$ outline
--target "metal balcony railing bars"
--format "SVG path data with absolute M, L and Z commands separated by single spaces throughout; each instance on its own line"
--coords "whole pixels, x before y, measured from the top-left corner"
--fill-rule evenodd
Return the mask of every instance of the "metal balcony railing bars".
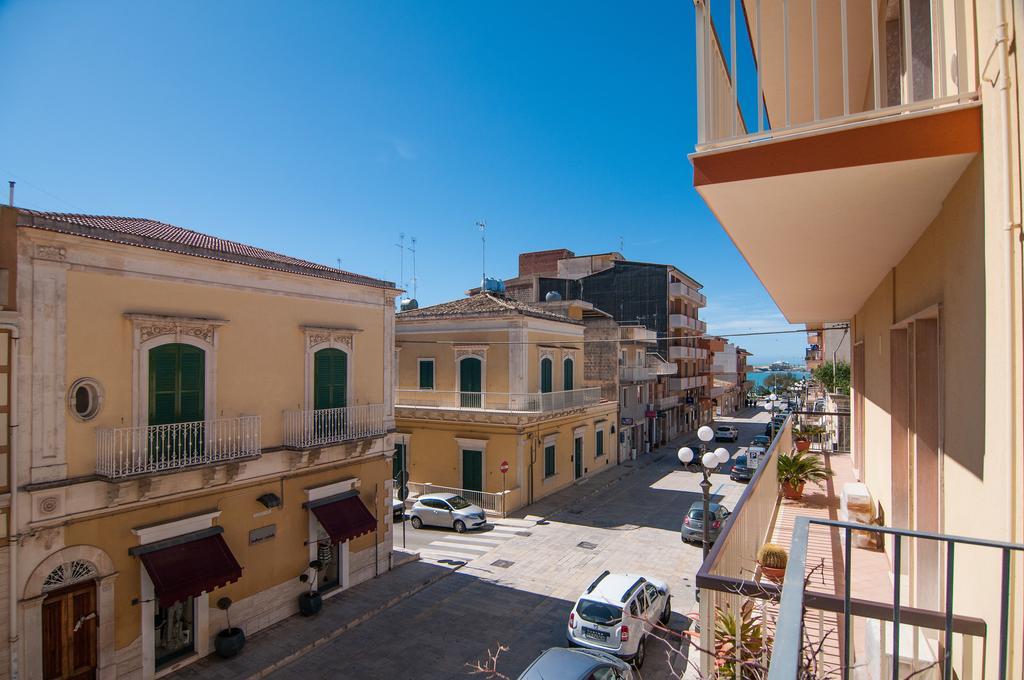
M 698 151 L 776 137 L 783 134 L 969 101 L 977 98 L 976 69 L 971 43 L 974 39 L 973 12 L 965 11 L 965 0 L 898 1 L 889 5 L 896 7 L 897 17 L 878 16 L 885 3 L 848 0 L 695 0 L 698 97 Z M 712 6 L 726 10 L 728 26 L 722 28 L 712 16 Z M 771 121 L 766 108 L 766 88 L 774 98 L 775 119 Z M 737 22 L 745 21 L 747 29 L 742 35 L 737 33 Z M 724 51 L 721 36 L 725 36 L 729 54 Z
M 397 393 L 397 407 L 418 407 L 472 409 L 521 412 L 545 412 L 585 407 L 599 402 L 601 398 L 599 386 L 565 391 L 544 393 L 520 393 L 472 392 L 399 389 Z
M 368 437 L 382 436 L 387 433 L 386 418 L 386 409 L 384 404 L 370 404 L 337 408 L 309 410 L 293 410 L 284 412 L 285 424 L 285 446 L 302 449 L 323 446 Z
M 118 428 L 98 428 L 96 432 L 97 440 L 97 474 L 110 478 L 118 478 L 141 474 L 165 471 L 259 455 L 261 451 L 261 424 L 259 415 L 169 424 Z

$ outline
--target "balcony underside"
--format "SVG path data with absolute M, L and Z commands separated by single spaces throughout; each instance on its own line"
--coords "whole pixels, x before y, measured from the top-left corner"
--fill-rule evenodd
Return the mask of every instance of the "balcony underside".
M 788 320 L 794 323 L 851 318 L 888 271 L 896 266 L 938 214 L 945 198 L 981 147 L 981 110 L 975 106 L 962 106 L 927 114 L 905 115 L 867 125 L 846 127 L 693 155 L 695 186 Z

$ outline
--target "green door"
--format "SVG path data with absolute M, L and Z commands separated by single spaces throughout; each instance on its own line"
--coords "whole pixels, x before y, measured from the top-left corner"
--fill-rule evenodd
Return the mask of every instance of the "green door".
M 576 438 L 574 441 L 574 471 L 575 479 L 580 479 L 583 475 L 583 438 Z
M 181 423 L 197 423 L 193 426 L 173 428 L 157 427 L 150 430 L 148 446 L 151 458 L 166 458 L 197 455 L 203 453 L 205 404 L 205 351 L 191 345 L 174 343 L 159 346 L 149 350 L 149 404 L 148 423 L 151 427 Z
M 470 492 L 474 491 L 478 492 L 482 491 L 483 483 L 482 452 L 471 450 L 462 450 L 462 488 L 466 491 Z M 467 498 L 472 501 L 480 501 L 479 494 L 473 494 L 474 498 L 467 494 Z
M 573 372 L 574 364 L 573 360 L 566 358 L 563 363 L 563 390 L 570 391 L 574 389 L 573 382 Z
M 341 408 L 347 406 L 347 355 L 343 351 L 331 348 L 318 351 L 314 356 L 314 410 L 324 409 Z
M 482 408 L 481 386 L 482 364 L 480 359 L 471 357 L 460 360 L 459 379 L 459 386 L 461 406 L 465 408 Z
M 542 358 L 540 366 L 540 391 L 543 393 L 550 393 L 552 390 L 552 360 L 549 358 Z
M 400 485 L 400 473 L 404 470 L 406 470 L 406 444 L 395 443 L 395 452 L 393 458 L 393 478 L 396 482 L 396 486 Z

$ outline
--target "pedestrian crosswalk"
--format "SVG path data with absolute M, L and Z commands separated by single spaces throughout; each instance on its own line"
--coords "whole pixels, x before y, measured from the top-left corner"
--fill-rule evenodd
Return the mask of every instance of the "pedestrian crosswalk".
M 505 542 L 514 538 L 525 529 L 520 527 L 496 524 L 491 524 L 486 529 L 467 532 L 463 534 L 453 533 L 443 533 L 435 540 L 418 550 L 422 560 L 433 562 L 447 566 L 454 566 L 467 563 L 482 556 Z

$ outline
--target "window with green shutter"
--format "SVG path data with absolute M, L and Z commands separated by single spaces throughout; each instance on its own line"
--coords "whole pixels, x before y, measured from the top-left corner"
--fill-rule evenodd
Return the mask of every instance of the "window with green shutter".
M 434 371 L 435 365 L 433 359 L 419 359 L 419 390 L 431 390 L 435 389 L 434 378 Z
M 332 348 L 319 350 L 314 356 L 314 409 L 319 410 L 324 409 L 341 408 L 347 406 L 347 356 L 345 352 Z
M 156 425 L 200 421 L 204 420 L 205 402 L 205 352 L 201 349 L 188 344 L 172 343 L 153 348 L 149 352 L 149 425 Z
M 600 456 L 604 455 L 604 432 L 601 428 L 596 431 L 596 456 Z
M 574 389 L 573 371 L 574 367 L 574 362 L 570 357 L 563 360 L 563 390 L 570 391 Z
M 548 393 L 552 392 L 552 375 L 553 367 L 551 358 L 546 357 L 541 360 L 540 367 L 540 391 L 543 393 Z
M 550 477 L 556 475 L 555 454 L 555 445 L 545 446 L 544 453 L 544 471 L 545 477 Z
M 459 365 L 459 381 L 460 401 L 462 408 L 482 408 L 481 390 L 482 380 L 482 363 L 479 358 L 467 357 L 460 360 Z

